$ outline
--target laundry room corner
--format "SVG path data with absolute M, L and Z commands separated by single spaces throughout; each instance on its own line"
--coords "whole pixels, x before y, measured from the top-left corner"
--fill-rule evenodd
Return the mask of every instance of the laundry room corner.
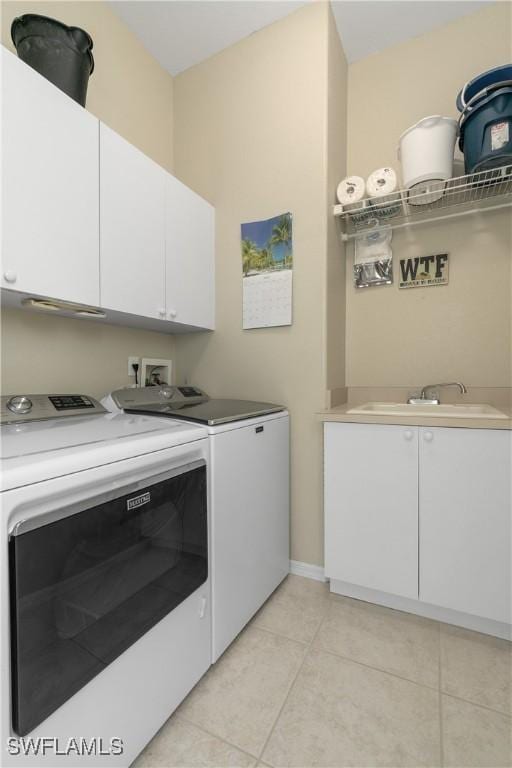
M 325 212 L 325 201 L 334 194 L 335 184 L 345 170 L 346 75 L 347 66 L 328 3 L 312 3 L 175 77 L 175 109 L 174 150 L 176 175 L 216 206 L 217 329 L 214 335 L 181 338 L 177 341 L 179 376 L 202 382 L 214 393 L 232 394 L 241 391 L 288 405 L 291 416 L 291 464 L 292 470 L 291 557 L 295 560 L 321 566 L 323 557 L 321 506 L 321 431 L 313 413 L 326 406 L 327 388 L 335 390 L 344 386 L 344 341 L 343 262 L 340 258 L 336 224 Z M 241 327 L 240 287 L 241 265 L 239 231 L 241 222 L 264 218 L 283 210 L 291 210 L 294 224 L 294 271 L 293 326 L 245 331 Z

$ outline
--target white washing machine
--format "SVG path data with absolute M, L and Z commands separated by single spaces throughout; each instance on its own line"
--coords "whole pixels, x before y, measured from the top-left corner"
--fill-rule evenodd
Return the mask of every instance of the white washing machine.
M 2 523 L 0 527 L 1 608 L 0 647 L 0 735 L 3 766 L 72 766 L 81 765 L 128 766 L 206 671 L 211 663 L 208 488 L 207 471 L 209 448 L 206 428 L 172 420 L 109 413 L 91 397 L 76 395 L 31 395 L 1 399 Z
M 289 524 L 290 514 L 289 477 L 289 417 L 287 411 L 280 405 L 242 400 L 212 399 L 196 387 L 161 386 L 117 390 L 102 401 L 111 410 L 181 419 L 207 428 L 210 440 L 212 627 L 212 659 L 214 663 L 289 572 Z

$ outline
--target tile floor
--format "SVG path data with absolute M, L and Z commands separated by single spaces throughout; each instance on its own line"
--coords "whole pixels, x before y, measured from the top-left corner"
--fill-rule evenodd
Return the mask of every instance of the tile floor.
M 328 585 L 290 575 L 218 662 L 214 665 L 139 757 L 132 768 L 194 768 L 202 765 L 216 768 L 260 766 L 307 768 L 428 766 L 511 767 L 511 643 L 384 608 L 329 594 Z

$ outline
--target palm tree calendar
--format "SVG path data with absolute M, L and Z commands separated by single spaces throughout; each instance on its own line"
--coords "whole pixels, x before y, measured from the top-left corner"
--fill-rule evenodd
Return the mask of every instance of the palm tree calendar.
M 292 238 L 292 217 L 290 212 L 267 220 L 242 224 L 242 256 L 243 276 L 264 272 L 286 269 L 292 269 L 293 265 Z
M 267 220 L 245 223 L 241 227 L 241 246 L 243 281 L 243 328 L 247 329 L 287 325 L 291 324 L 292 302 L 292 280 L 293 258 L 292 229 L 292 213 L 285 213 Z

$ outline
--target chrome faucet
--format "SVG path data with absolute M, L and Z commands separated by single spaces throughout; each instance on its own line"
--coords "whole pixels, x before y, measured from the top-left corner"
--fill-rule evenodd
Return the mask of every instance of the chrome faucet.
M 439 405 L 441 401 L 435 391 L 429 395 L 429 390 L 435 390 L 441 387 L 455 386 L 459 388 L 460 393 L 463 395 L 467 393 L 467 388 L 462 382 L 447 382 L 445 383 L 428 384 L 422 388 L 420 396 L 418 397 L 413 396 L 409 398 L 407 402 L 410 404 L 420 404 Z

